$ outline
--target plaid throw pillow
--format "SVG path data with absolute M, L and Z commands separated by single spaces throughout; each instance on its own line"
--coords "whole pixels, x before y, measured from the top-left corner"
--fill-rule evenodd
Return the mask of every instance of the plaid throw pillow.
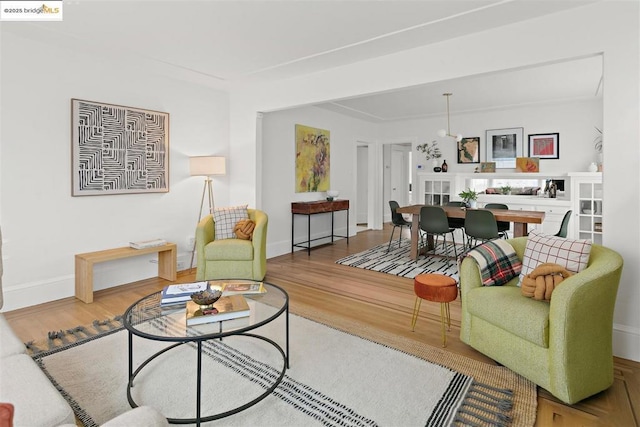
M 510 243 L 502 239 L 497 239 L 483 244 L 468 252 L 467 256 L 472 257 L 478 264 L 480 270 L 483 286 L 501 286 L 508 282 L 519 274 L 522 268 L 522 264 Z
M 578 273 L 586 268 L 589 260 L 592 245 L 592 241 L 587 239 L 582 239 L 576 240 L 546 235 L 537 230 L 532 230 L 529 234 L 525 249 L 523 260 L 523 265 L 519 280 L 519 287 L 526 275 L 535 269 L 539 264 L 546 263 L 553 263 L 558 264 L 565 268 L 572 273 Z
M 218 240 L 227 239 L 236 237 L 233 231 L 235 225 L 241 220 L 248 219 L 247 205 L 240 206 L 219 208 L 214 209 L 213 217 L 215 224 L 215 239 Z

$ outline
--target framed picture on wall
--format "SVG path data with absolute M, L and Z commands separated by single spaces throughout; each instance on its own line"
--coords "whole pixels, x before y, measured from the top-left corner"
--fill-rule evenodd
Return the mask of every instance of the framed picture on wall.
M 466 137 L 458 142 L 458 163 L 462 164 L 469 163 L 480 163 L 480 137 Z
M 480 165 L 480 172 L 483 173 L 492 173 L 496 171 L 496 166 L 495 162 L 481 162 Z
M 559 133 L 548 133 L 544 134 L 528 134 L 529 156 L 532 157 L 537 157 L 541 159 L 559 159 Z
M 95 196 L 100 195 L 169 192 L 169 113 L 139 108 L 77 99 L 71 99 L 72 137 L 72 196 Z
M 516 168 L 516 157 L 523 157 L 523 127 L 515 128 L 495 129 L 486 131 L 486 161 L 496 163 L 496 168 Z

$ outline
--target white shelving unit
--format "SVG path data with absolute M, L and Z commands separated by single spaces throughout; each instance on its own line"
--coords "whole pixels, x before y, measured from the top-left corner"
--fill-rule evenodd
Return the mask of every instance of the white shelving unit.
M 445 205 L 451 200 L 455 190 L 455 176 L 444 173 L 435 173 L 431 174 L 418 174 L 419 184 L 419 198 L 416 202 L 420 204 L 435 205 Z
M 603 204 L 603 196 L 602 173 L 597 172 L 593 173 L 573 173 L 569 174 L 571 178 L 573 216 L 575 220 L 572 227 L 573 233 L 573 237 L 583 239 L 590 239 L 595 243 L 602 244 L 603 226 L 602 216 Z

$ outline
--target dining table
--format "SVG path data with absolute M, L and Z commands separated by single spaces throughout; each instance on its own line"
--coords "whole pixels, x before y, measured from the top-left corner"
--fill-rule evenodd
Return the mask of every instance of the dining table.
M 514 237 L 528 236 L 528 224 L 542 224 L 545 216 L 545 212 L 541 211 L 517 210 L 501 209 L 486 209 L 493 213 L 497 221 L 514 222 Z M 412 214 L 411 241 L 411 248 L 410 255 L 411 259 L 416 260 L 419 254 L 418 248 L 419 244 L 419 228 L 420 210 L 424 205 L 417 204 L 397 208 L 396 212 L 403 214 Z M 454 206 L 440 206 L 445 212 L 448 218 L 459 218 L 464 219 L 469 208 Z

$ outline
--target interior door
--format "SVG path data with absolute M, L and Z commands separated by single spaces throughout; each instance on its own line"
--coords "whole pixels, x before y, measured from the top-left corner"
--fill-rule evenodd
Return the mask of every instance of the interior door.
M 409 182 L 406 157 L 408 156 L 407 152 L 403 150 L 396 150 L 392 148 L 391 153 L 390 187 L 390 200 L 395 200 L 402 206 L 407 205 L 409 201 Z

